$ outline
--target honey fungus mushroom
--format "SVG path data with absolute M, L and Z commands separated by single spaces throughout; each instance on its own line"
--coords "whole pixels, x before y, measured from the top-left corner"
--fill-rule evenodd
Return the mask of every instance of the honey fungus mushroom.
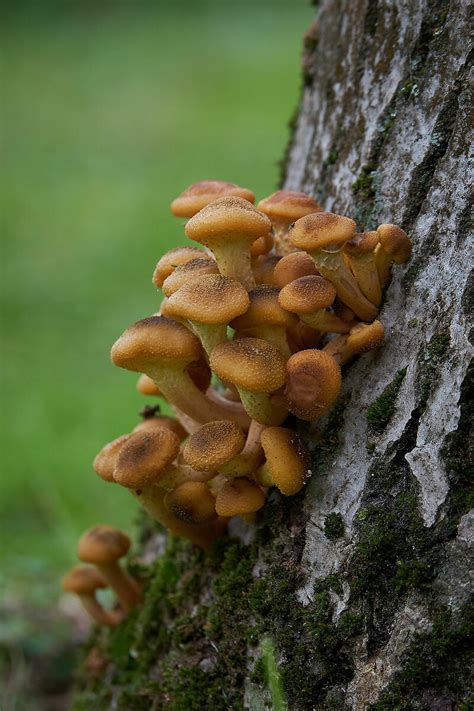
M 384 340 L 384 325 L 377 320 L 370 324 L 366 324 L 360 323 L 353 327 L 347 335 L 338 337 L 330 341 L 323 349 L 326 353 L 332 356 L 339 365 L 344 365 L 357 355 L 367 352 L 376 348 L 382 344 Z
M 194 259 L 206 259 L 212 263 L 214 260 L 205 252 L 197 247 L 185 246 L 180 246 L 170 250 L 161 257 L 155 268 L 152 279 L 154 285 L 158 288 L 162 288 L 165 279 L 171 275 L 176 268 Z
M 289 254 L 280 259 L 275 266 L 273 277 L 274 285 L 281 289 L 288 284 L 302 277 L 309 276 L 317 276 L 318 272 L 314 261 L 309 254 L 303 251 L 297 251 Z
M 219 198 L 232 196 L 244 199 L 253 204 L 256 197 L 253 192 L 234 183 L 217 180 L 204 180 L 192 184 L 175 199 L 172 202 L 170 208 L 172 213 L 178 217 L 191 218 L 207 205 L 215 200 Z
M 292 496 L 299 492 L 303 487 L 309 475 L 310 469 L 310 456 L 308 448 L 300 437 L 292 430 L 280 427 L 269 427 L 262 432 L 261 442 L 267 461 L 257 470 L 256 479 L 259 484 L 266 487 L 276 486 L 284 496 Z
M 280 190 L 261 200 L 257 205 L 257 209 L 266 214 L 270 218 L 275 236 L 276 250 L 278 254 L 285 255 L 293 251 L 295 247 L 285 238 L 290 224 L 304 216 L 316 212 L 323 210 L 311 197 L 304 193 L 295 191 Z
M 340 319 L 333 313 L 327 310 L 333 304 L 336 294 L 334 286 L 327 280 L 319 276 L 307 276 L 296 279 L 281 289 L 278 299 L 282 308 L 298 315 L 301 320 L 312 328 L 321 332 L 347 333 L 350 329 L 350 325 Z
M 410 259 L 412 251 L 412 243 L 405 231 L 393 224 L 382 224 L 377 229 L 379 244 L 376 250 L 375 258 L 380 282 L 382 288 L 386 288 L 390 282 L 390 268 L 392 263 L 402 264 Z
M 262 508 L 265 502 L 265 495 L 262 490 L 256 483 L 251 481 L 246 478 L 236 478 L 226 482 L 220 489 L 217 495 L 215 504 L 217 513 L 221 516 L 226 517 L 232 517 L 238 515 L 252 514 Z
M 74 593 L 78 596 L 85 610 L 94 621 L 101 625 L 113 627 L 120 623 L 123 614 L 119 612 L 105 610 L 96 597 L 96 590 L 107 587 L 107 582 L 101 574 L 98 569 L 92 566 L 74 566 L 64 577 L 62 581 L 62 586 L 64 591 Z
M 338 363 L 329 353 L 314 349 L 310 349 L 293 354 L 286 364 L 287 374 L 287 381 L 285 389 L 285 403 L 289 411 L 300 419 L 310 421 L 318 419 L 326 413 L 335 401 L 340 391 L 341 385 L 341 375 Z
M 382 292 L 376 262 L 375 251 L 379 243 L 379 237 L 377 232 L 371 231 L 372 232 L 359 233 L 346 243 L 344 250 L 349 260 L 351 269 L 362 292 L 375 306 L 380 306 L 382 296 Z
M 215 499 L 206 483 L 189 481 L 183 483 L 165 495 L 164 503 L 168 510 L 177 518 L 189 524 L 201 524 L 209 522 L 216 518 Z

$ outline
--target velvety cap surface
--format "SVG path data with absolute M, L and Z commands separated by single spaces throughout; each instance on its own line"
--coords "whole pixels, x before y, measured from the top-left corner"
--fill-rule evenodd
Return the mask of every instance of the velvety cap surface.
M 318 273 L 314 261 L 310 255 L 303 251 L 294 252 L 283 257 L 275 266 L 273 278 L 275 286 L 282 288 L 293 281 L 304 276 L 316 276 Z
M 254 483 L 245 478 L 237 478 L 226 483 L 220 490 L 216 498 L 216 512 L 221 516 L 230 517 L 241 514 L 252 513 L 260 509 L 265 504 L 265 496 L 261 489 Z
M 259 237 L 268 233 L 271 227 L 269 219 L 263 214 L 255 209 L 251 203 L 244 199 L 231 197 L 224 197 L 209 204 L 186 223 L 185 231 L 188 237 L 204 244 L 208 244 L 209 240 L 215 244 L 216 238 L 223 241 L 234 238 L 238 240 L 247 239 L 250 243 Z
M 236 423 L 226 420 L 208 422 L 196 432 L 190 436 L 185 445 L 183 452 L 183 457 L 187 464 L 199 471 L 218 471 L 219 467 L 229 461 L 243 449 L 246 440 L 244 432 Z
M 279 303 L 283 308 L 295 313 L 312 314 L 320 310 L 331 306 L 334 301 L 336 295 L 336 291 L 333 285 L 327 280 L 319 276 L 306 276 L 297 279 L 282 288 L 279 297 Z
M 290 240 L 295 247 L 305 250 L 309 252 L 330 247 L 336 248 L 352 238 L 355 233 L 356 225 L 352 219 L 328 212 L 318 212 L 306 216 L 298 220 L 290 229 L 289 234 Z
M 164 502 L 169 511 L 180 520 L 192 524 L 200 524 L 210 521 L 216 517 L 215 504 L 215 499 L 206 484 L 201 482 L 193 482 L 189 481 L 182 484 L 166 494 Z
M 117 560 L 123 556 L 128 552 L 130 545 L 130 538 L 122 532 L 107 525 L 98 525 L 85 532 L 80 539 L 78 545 L 77 554 L 79 559 L 85 562 L 93 564 L 106 564 Z
M 357 257 L 374 251 L 379 241 L 379 237 L 377 231 L 370 231 L 363 233 L 358 233 L 350 240 L 345 245 L 345 251 L 350 256 Z
M 206 180 L 197 182 L 188 187 L 185 191 L 172 202 L 170 207 L 173 214 L 179 217 L 191 218 L 198 212 L 208 204 L 220 197 L 227 196 L 233 196 L 241 198 L 253 203 L 255 199 L 254 192 L 230 182 L 215 180 Z
M 179 452 L 180 439 L 174 432 L 168 429 L 156 429 L 134 433 L 120 452 L 114 472 L 114 480 L 126 488 L 139 489 L 158 483 L 167 467 L 175 458 Z
M 232 323 L 232 327 L 238 331 L 264 324 L 282 327 L 286 328 L 295 323 L 295 318 L 282 308 L 279 302 L 279 289 L 269 285 L 259 285 L 248 293 L 250 304 L 248 310 L 241 316 L 235 319 Z
M 215 274 L 219 274 L 219 270 L 215 261 L 208 259 L 196 258 L 176 268 L 165 280 L 163 284 L 163 293 L 168 297 L 185 285 L 195 281 L 205 275 Z
M 118 456 L 123 446 L 129 439 L 131 435 L 127 433 L 106 444 L 100 451 L 95 458 L 93 464 L 94 471 L 105 481 L 114 482 L 114 470 L 117 462 Z
M 92 566 L 76 566 L 63 577 L 62 584 L 63 590 L 67 592 L 73 592 L 79 595 L 86 594 L 92 594 L 97 588 L 105 588 L 107 585 L 103 577 L 98 569 Z
M 224 382 L 228 382 L 250 391 L 268 393 L 278 389 L 285 384 L 285 362 L 278 349 L 273 345 L 263 339 L 253 338 L 243 338 L 235 341 L 227 342 L 218 345 L 211 354 L 210 362 L 211 368 Z
M 262 432 L 261 441 L 274 483 L 284 495 L 289 496 L 296 494 L 303 486 L 309 474 L 310 460 L 310 454 L 302 439 L 292 430 L 280 427 L 269 427 Z
M 281 190 L 274 193 L 268 197 L 263 199 L 258 203 L 257 208 L 271 218 L 292 222 L 308 214 L 323 210 L 315 200 L 303 192 Z
M 325 352 L 314 349 L 310 349 L 293 354 L 287 362 L 287 382 L 285 390 L 285 398 L 288 409 L 300 419 L 311 421 L 325 414 L 338 396 L 341 385 L 341 376 L 340 369 L 333 357 Z
M 165 279 L 179 266 L 184 264 L 196 258 L 208 258 L 211 262 L 213 258 L 209 256 L 203 251 L 196 247 L 186 246 L 173 248 L 163 255 L 158 262 L 155 268 L 152 280 L 154 284 L 157 288 L 161 288 Z
M 205 275 L 198 280 L 184 285 L 170 297 L 167 303 L 167 314 L 207 324 L 223 324 L 227 323 L 237 316 L 244 313 L 249 308 L 249 296 L 243 285 L 238 281 L 231 278 L 218 275 Z

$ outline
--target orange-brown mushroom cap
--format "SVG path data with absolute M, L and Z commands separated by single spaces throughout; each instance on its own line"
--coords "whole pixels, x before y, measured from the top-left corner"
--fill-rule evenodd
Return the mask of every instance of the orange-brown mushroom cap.
M 130 547 L 131 542 L 129 537 L 121 531 L 110 526 L 104 524 L 98 525 L 86 531 L 81 537 L 78 544 L 77 553 L 79 559 L 85 562 L 98 565 L 111 563 L 116 561 L 127 553 Z
M 192 217 L 209 203 L 223 196 L 232 196 L 241 198 L 253 203 L 255 199 L 253 192 L 234 183 L 217 180 L 206 180 L 197 182 L 191 185 L 172 202 L 170 207 L 172 212 L 175 216 L 188 218 Z
M 208 472 L 218 471 L 220 467 L 239 454 L 245 445 L 246 439 L 244 432 L 236 423 L 226 420 L 208 422 L 188 438 L 183 450 L 183 457 L 186 463 L 196 470 Z
M 107 583 L 98 569 L 93 566 L 82 566 L 78 565 L 71 569 L 62 579 L 62 587 L 65 592 L 71 592 L 80 595 L 86 595 L 94 593 L 97 589 L 107 587 Z
M 172 417 L 161 415 L 155 415 L 157 416 L 146 417 L 137 425 L 133 428 L 133 433 L 139 432 L 154 431 L 158 429 L 166 429 L 171 431 L 175 434 L 182 440 L 186 438 L 188 434 L 178 420 Z
M 244 313 L 249 308 L 249 296 L 242 284 L 234 279 L 217 275 L 204 275 L 197 281 L 185 284 L 170 297 L 167 303 L 167 311 L 169 315 L 187 319 L 205 324 L 226 324 L 239 315 Z
M 114 482 L 114 471 L 119 454 L 123 446 L 130 438 L 131 434 L 127 433 L 106 444 L 96 456 L 93 462 L 93 467 L 96 473 L 104 480 L 110 482 Z
M 160 391 L 158 387 L 150 377 L 144 374 L 141 374 L 137 381 L 136 388 L 141 394 L 148 396 L 160 396 Z
M 228 382 L 252 392 L 263 393 L 270 393 L 285 385 L 285 369 L 284 360 L 277 348 L 263 339 L 253 338 L 243 338 L 238 340 L 220 344 L 213 350 L 210 360 L 211 368 L 224 382 Z
M 276 266 L 282 258 L 281 256 L 272 254 L 264 254 L 266 255 L 261 255 L 252 259 L 252 270 L 256 285 L 267 284 L 275 287 L 274 278 L 274 274 Z
M 376 320 L 370 324 L 358 324 L 351 329 L 347 338 L 347 345 L 349 349 L 355 353 L 362 353 L 370 351 L 383 343 L 385 330 L 383 325 L 380 321 Z
M 323 210 L 310 196 L 302 192 L 282 190 L 278 191 L 263 199 L 257 204 L 257 209 L 266 214 L 272 220 L 283 220 L 290 223 L 308 214 Z
M 295 222 L 290 229 L 289 234 L 290 240 L 295 247 L 311 252 L 323 249 L 332 249 L 340 247 L 347 241 L 351 239 L 355 233 L 356 227 L 356 223 L 351 219 L 347 217 L 328 212 L 318 212 L 303 217 Z
M 162 289 L 164 294 L 169 297 L 182 287 L 195 281 L 206 275 L 218 275 L 219 271 L 216 262 L 210 259 L 196 258 L 176 268 L 164 281 Z
M 396 225 L 390 224 L 382 224 L 377 229 L 377 233 L 381 244 L 383 248 L 390 256 L 395 263 L 400 264 L 409 260 L 412 252 L 412 243 L 406 232 Z
M 166 507 L 176 518 L 187 523 L 194 524 L 202 524 L 211 521 L 216 518 L 215 503 L 215 499 L 206 483 L 189 481 L 182 484 L 166 494 L 164 501 Z
M 313 314 L 319 310 L 328 308 L 334 301 L 336 294 L 336 290 L 330 282 L 322 277 L 318 276 L 305 276 L 299 278 L 283 287 L 280 292 L 279 297 L 279 302 L 282 308 L 294 313 L 309 314 Z
M 265 468 L 270 472 L 273 483 L 285 496 L 292 496 L 299 492 L 304 485 L 309 474 L 310 462 L 310 453 L 304 442 L 293 430 L 280 427 L 269 427 L 262 432 L 261 442 L 266 458 Z
M 288 410 L 301 419 L 309 421 L 315 420 L 325 414 L 337 398 L 341 387 L 341 376 L 340 369 L 334 358 L 324 351 L 312 349 L 293 354 L 287 363 L 287 382 L 285 390 L 285 399 Z
M 243 514 L 252 513 L 262 508 L 265 502 L 265 495 L 258 485 L 245 478 L 237 478 L 226 483 L 218 492 L 215 503 L 216 511 L 219 516 L 230 517 Z
M 274 284 L 280 289 L 297 279 L 306 276 L 317 276 L 318 272 L 312 258 L 305 251 L 297 251 L 289 254 L 281 258 L 275 266 L 273 276 Z
M 257 327 L 261 325 L 287 328 L 296 323 L 296 318 L 290 314 L 279 304 L 279 289 L 269 285 L 259 285 L 248 293 L 249 301 L 249 306 L 246 312 L 236 318 L 232 321 L 231 325 L 236 331 L 240 332 Z
M 214 201 L 206 206 L 186 223 L 185 231 L 188 237 L 205 245 L 212 249 L 213 245 L 217 243 L 222 244 L 234 238 L 241 240 L 245 237 L 250 246 L 255 239 L 269 232 L 271 225 L 269 219 L 261 213 L 248 201 L 238 197 L 224 197 Z
M 168 467 L 179 453 L 180 439 L 173 431 L 165 429 L 157 429 L 152 431 L 145 431 L 134 433 L 121 450 L 118 457 L 114 473 L 115 481 L 125 487 L 133 489 L 142 489 L 157 483 L 166 471 Z
M 214 260 L 202 250 L 196 247 L 186 246 L 180 246 L 170 250 L 162 256 L 156 265 L 152 279 L 154 285 L 158 288 L 162 287 L 165 279 L 178 267 L 196 258 L 207 259 L 212 262 Z
M 379 241 L 379 234 L 375 231 L 368 231 L 370 232 L 359 233 L 355 234 L 345 245 L 345 252 L 351 257 L 357 257 L 374 251 Z

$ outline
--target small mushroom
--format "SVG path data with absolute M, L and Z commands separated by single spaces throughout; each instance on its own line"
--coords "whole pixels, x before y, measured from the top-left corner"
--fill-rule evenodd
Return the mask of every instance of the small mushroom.
M 293 191 L 280 190 L 263 199 L 257 204 L 257 209 L 264 213 L 270 218 L 275 236 L 275 242 L 276 252 L 281 255 L 286 255 L 295 250 L 286 237 L 288 231 L 289 225 L 305 215 L 323 210 L 311 197 L 304 193 Z
M 176 268 L 194 259 L 207 259 L 213 263 L 212 257 L 202 250 L 196 247 L 183 246 L 171 249 L 160 258 L 155 268 L 152 279 L 154 285 L 158 288 L 162 288 L 164 282 L 167 277 L 171 275 Z
M 153 416 L 145 417 L 139 424 L 134 427 L 133 433 L 140 432 L 153 431 L 161 429 L 169 430 L 178 436 L 181 441 L 188 436 L 188 433 L 178 420 L 172 417 L 161 415 L 155 415 Z
M 118 625 L 122 617 L 122 613 L 109 611 L 103 608 L 96 598 L 96 590 L 102 588 L 107 588 L 107 582 L 101 574 L 98 569 L 92 566 L 76 566 L 68 572 L 62 581 L 63 591 L 77 594 L 84 608 L 93 620 L 99 624 L 111 627 Z
M 124 444 L 125 444 L 132 435 L 127 433 L 106 444 L 96 456 L 93 462 L 93 467 L 96 473 L 104 480 L 110 482 L 114 482 L 114 472 L 118 456 Z
M 384 339 L 384 325 L 377 320 L 370 324 L 358 324 L 351 329 L 348 335 L 338 337 L 332 340 L 324 347 L 323 351 L 331 355 L 336 361 L 341 366 L 347 363 L 355 356 L 374 349 L 381 345 Z
M 393 224 L 382 224 L 377 228 L 377 232 L 379 239 L 379 244 L 376 250 L 375 256 L 379 279 L 382 288 L 386 288 L 390 282 L 390 268 L 392 263 L 401 264 L 409 260 L 412 252 L 412 243 L 405 231 Z
M 206 180 L 194 183 L 191 185 L 172 202 L 170 208 L 172 213 L 178 217 L 191 218 L 207 205 L 217 199 L 222 197 L 231 196 L 238 197 L 254 203 L 255 197 L 253 192 L 234 183 L 217 180 Z
M 271 394 L 282 387 L 285 383 L 286 376 L 283 357 L 275 346 L 262 339 L 254 338 L 242 338 L 235 341 L 220 344 L 211 353 L 210 362 L 211 368 L 215 374 L 225 382 L 235 386 L 239 392 L 243 406 L 250 417 L 260 423 L 270 425 L 277 425 L 282 423 L 287 414 L 285 408 L 272 402 Z
M 247 290 L 255 286 L 250 260 L 250 247 L 256 239 L 268 233 L 271 225 L 267 217 L 258 211 L 246 200 L 236 197 L 224 197 L 211 202 L 187 222 L 185 229 L 187 236 L 191 239 L 199 242 L 212 251 L 218 264 L 220 273 L 224 276 L 233 278 L 242 283 Z
M 281 289 L 288 284 L 301 277 L 308 276 L 317 276 L 318 274 L 314 261 L 310 255 L 303 251 L 297 251 L 291 253 L 280 259 L 275 266 L 273 278 L 275 286 Z
M 323 351 L 313 349 L 303 351 L 293 354 L 286 364 L 287 374 L 287 381 L 284 396 L 286 405 L 289 411 L 302 420 L 311 421 L 318 419 L 328 411 L 338 396 L 341 386 L 341 375 L 339 366 L 334 358 L 329 354 Z
M 239 454 L 244 447 L 246 440 L 245 433 L 235 422 L 227 420 L 208 422 L 188 438 L 183 450 L 184 461 L 193 468 L 201 471 L 226 473 L 225 465 Z
M 272 250 L 274 242 L 272 233 L 268 232 L 267 234 L 260 237 L 251 245 L 250 250 L 251 257 L 256 257 L 268 254 Z
M 83 534 L 79 541 L 77 552 L 78 558 L 82 561 L 96 566 L 109 586 L 114 590 L 124 610 L 128 613 L 140 600 L 141 596 L 136 582 L 124 572 L 117 561 L 128 552 L 130 545 L 130 540 L 128 536 L 119 530 L 106 525 L 99 525 L 90 529 Z
M 182 287 L 190 284 L 195 281 L 199 281 L 201 277 L 208 275 L 219 275 L 218 265 L 214 260 L 198 258 L 200 259 L 194 259 L 176 268 L 164 281 L 162 289 L 164 293 L 168 298 Z
M 379 307 L 381 303 L 382 293 L 375 258 L 375 250 L 379 242 L 378 233 L 374 231 L 357 234 L 345 244 L 344 250 L 349 260 L 351 269 L 362 292 L 375 306 Z
M 224 517 L 231 517 L 237 515 L 251 514 L 262 508 L 265 502 L 265 495 L 259 486 L 254 482 L 249 481 L 247 478 L 235 478 L 225 483 L 217 493 L 215 505 L 217 514 Z
M 265 487 L 276 486 L 284 496 L 291 496 L 299 492 L 303 487 L 308 477 L 310 470 L 310 453 L 302 439 L 292 430 L 280 427 L 269 427 L 262 432 L 261 443 L 265 453 L 266 461 L 259 469 L 256 474 L 256 479 L 259 484 Z
M 164 504 L 175 517 L 184 522 L 190 524 L 201 524 L 210 522 L 216 518 L 215 499 L 206 483 L 191 481 L 183 483 L 165 495 Z
M 297 279 L 281 289 L 278 299 L 282 308 L 298 315 L 302 322 L 321 332 L 347 333 L 350 329 L 350 325 L 341 320 L 333 313 L 327 310 L 333 303 L 336 295 L 335 287 L 328 280 L 318 276 L 305 276 Z

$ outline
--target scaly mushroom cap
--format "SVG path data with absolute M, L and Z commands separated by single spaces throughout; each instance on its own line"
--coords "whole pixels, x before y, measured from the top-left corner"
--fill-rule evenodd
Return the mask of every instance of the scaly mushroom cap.
M 395 263 L 400 264 L 409 260 L 412 252 L 412 243 L 406 232 L 397 226 L 392 224 L 382 224 L 377 229 L 377 233 L 379 237 L 380 243 L 385 251 L 389 254 Z
M 208 204 L 217 199 L 226 196 L 233 196 L 241 198 L 253 203 L 255 199 L 253 192 L 234 183 L 216 180 L 206 180 L 197 182 L 188 187 L 185 191 L 172 202 L 170 207 L 173 214 L 178 217 L 192 218 L 198 212 Z
M 323 249 L 335 249 L 339 248 L 355 234 L 356 224 L 352 219 L 339 215 L 327 212 L 319 212 L 305 216 L 300 219 L 290 228 L 289 233 L 290 240 L 295 247 L 311 252 Z
M 162 415 L 147 417 L 133 429 L 133 433 L 154 431 L 160 429 L 165 429 L 169 430 L 178 436 L 182 440 L 186 438 L 188 434 L 179 421 L 174 418 Z
M 71 592 L 80 595 L 85 595 L 94 593 L 96 589 L 107 587 L 107 584 L 98 569 L 92 566 L 74 566 L 64 577 L 62 581 L 62 587 L 65 592 Z
M 289 222 L 293 222 L 306 215 L 323 210 L 312 198 L 303 192 L 280 190 L 261 200 L 257 205 L 257 209 L 264 213 L 271 219 L 283 220 Z
M 162 287 L 165 279 L 178 267 L 194 259 L 199 258 L 204 259 L 208 258 L 209 261 L 214 261 L 212 257 L 208 255 L 202 250 L 196 247 L 184 246 L 180 246 L 170 250 L 161 257 L 155 268 L 152 279 L 154 285 L 158 288 Z
M 121 531 L 107 525 L 97 525 L 84 533 L 81 537 L 78 544 L 77 553 L 78 558 L 87 563 L 99 565 L 115 562 L 126 554 L 130 547 L 131 542 L 129 537 Z
M 118 457 L 114 473 L 114 480 L 123 486 L 133 489 L 142 489 L 157 483 L 163 475 L 168 467 L 179 453 L 180 445 L 180 439 L 173 431 L 165 429 L 156 429 L 152 431 L 144 431 L 135 433 L 122 448 Z
M 189 481 L 182 484 L 166 494 L 164 499 L 164 503 L 169 512 L 175 516 L 180 520 L 192 524 L 202 524 L 210 521 L 216 518 L 215 503 L 215 499 L 206 484 L 202 482 L 195 482 Z
M 179 289 L 185 285 L 200 279 L 203 275 L 219 275 L 219 270 L 215 261 L 208 259 L 196 258 L 176 268 L 164 281 L 162 289 L 164 294 L 169 297 Z
M 307 276 L 299 278 L 282 288 L 279 295 L 279 302 L 282 308 L 294 313 L 311 314 L 331 306 L 334 301 L 336 295 L 336 291 L 333 285 L 327 280 L 319 276 Z
M 185 462 L 197 471 L 211 472 L 216 471 L 223 465 L 239 454 L 245 445 L 246 439 L 244 432 L 236 423 L 226 420 L 208 422 L 195 433 L 191 435 L 184 446 L 183 455 Z
M 370 324 L 366 324 L 362 323 L 358 324 L 351 329 L 347 338 L 347 347 L 355 353 L 362 353 L 370 351 L 383 343 L 384 339 L 384 326 L 380 321 L 376 320 Z
M 131 434 L 127 433 L 106 444 L 96 456 L 93 462 L 93 467 L 96 473 L 104 480 L 110 482 L 114 482 L 114 470 L 117 462 L 118 456 L 123 446 L 130 438 Z
M 119 367 L 134 371 L 141 372 L 145 371 L 150 363 L 157 364 L 164 361 L 171 363 L 181 362 L 188 363 L 199 359 L 202 351 L 200 341 L 184 326 L 170 319 L 160 316 L 152 316 L 136 322 L 127 329 L 113 345 L 111 353 L 112 362 Z
M 273 276 L 274 284 L 280 289 L 299 278 L 306 276 L 317 276 L 318 274 L 315 263 L 311 257 L 305 251 L 298 251 L 284 256 L 275 266 Z
M 250 303 L 247 311 L 237 318 L 232 321 L 231 326 L 238 332 L 253 328 L 262 324 L 287 328 L 296 323 L 297 319 L 282 308 L 279 302 L 279 289 L 268 285 L 259 285 L 248 293 Z
M 355 234 L 345 245 L 345 252 L 351 257 L 357 257 L 374 251 L 379 241 L 379 234 L 375 231 L 368 231 L 370 232 L 359 233 Z
M 167 314 L 205 324 L 224 324 L 228 323 L 237 316 L 244 313 L 249 308 L 249 296 L 242 284 L 236 280 L 218 275 L 204 275 L 197 281 L 184 285 L 170 297 L 167 303 Z
M 258 285 L 266 284 L 271 286 L 275 286 L 274 279 L 274 272 L 278 263 L 282 258 L 280 255 L 267 254 L 266 255 L 262 255 L 252 259 L 252 270 L 255 279 L 255 283 Z
M 136 387 L 137 391 L 144 395 L 149 396 L 160 396 L 160 391 L 158 387 L 150 377 L 145 374 L 141 374 L 137 381 Z
M 212 371 L 225 382 L 231 383 L 248 391 L 260 393 L 271 393 L 284 385 L 286 377 L 285 368 L 285 361 L 277 348 L 265 340 L 256 338 L 243 338 L 236 341 L 221 343 L 211 352 L 210 363 Z
M 314 349 L 299 352 L 292 355 L 287 363 L 287 382 L 285 390 L 285 398 L 288 409 L 300 419 L 311 421 L 320 417 L 326 413 L 338 396 L 341 386 L 341 374 L 340 369 L 333 357 L 322 351 Z
M 238 197 L 223 197 L 209 204 L 188 221 L 184 230 L 188 237 L 211 248 L 215 244 L 224 244 L 236 238 L 239 242 L 246 238 L 250 246 L 257 238 L 268 233 L 271 226 L 269 219 L 261 213 L 248 201 Z
M 258 485 L 245 478 L 235 478 L 225 484 L 219 491 L 216 498 L 215 505 L 216 512 L 219 516 L 230 517 L 237 515 L 252 513 L 259 510 L 265 504 L 265 495 Z
M 308 476 L 310 464 L 310 453 L 302 439 L 292 430 L 280 427 L 268 427 L 262 432 L 261 443 L 264 450 L 267 463 L 271 473 L 274 484 L 285 496 L 291 496 L 299 492 L 304 485 Z

